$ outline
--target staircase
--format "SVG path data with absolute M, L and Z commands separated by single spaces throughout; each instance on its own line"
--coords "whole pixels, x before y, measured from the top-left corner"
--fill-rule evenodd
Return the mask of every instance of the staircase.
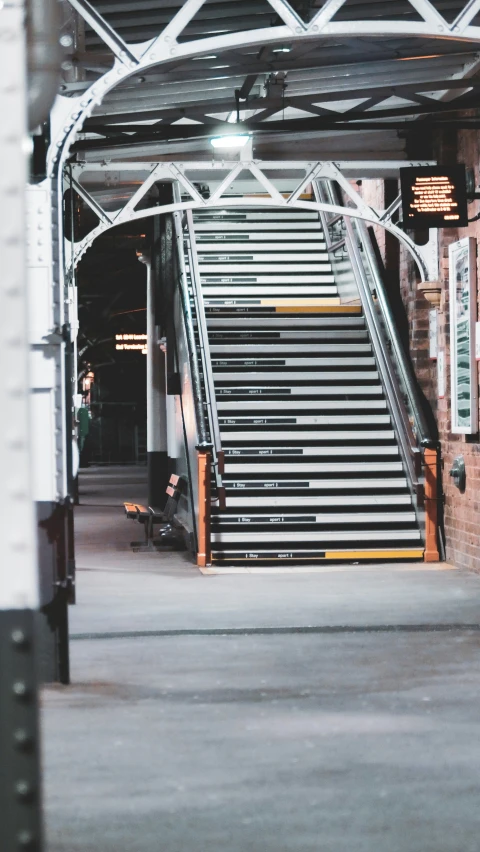
M 414 508 L 361 307 L 340 302 L 317 212 L 281 210 L 242 209 L 218 212 L 206 211 L 194 214 L 195 239 L 207 327 L 225 468 L 226 510 L 214 508 L 212 522 L 212 559 L 214 563 L 247 562 L 283 563 L 321 560 L 422 559 L 423 546 Z

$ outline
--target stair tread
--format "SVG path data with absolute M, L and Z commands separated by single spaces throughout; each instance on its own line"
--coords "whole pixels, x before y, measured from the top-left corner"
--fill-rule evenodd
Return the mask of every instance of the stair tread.
M 282 276 L 282 282 L 275 284 L 274 280 L 269 282 L 257 280 L 253 285 L 247 283 L 241 284 L 206 281 L 203 290 L 205 299 L 210 297 L 226 295 L 230 296 L 245 297 L 255 296 L 261 299 L 267 297 L 292 296 L 292 284 L 287 281 L 286 276 Z M 335 286 L 331 286 L 331 282 L 314 280 L 310 282 L 300 283 L 296 282 L 295 293 L 299 297 L 316 296 L 316 297 L 336 295 L 337 291 Z
M 283 400 L 279 402 L 262 400 L 255 400 L 228 402 L 221 400 L 217 401 L 217 407 L 218 411 L 231 410 L 235 411 L 248 409 L 266 411 L 279 409 L 280 411 L 291 410 L 313 410 L 317 409 L 322 410 L 329 409 L 334 410 L 338 409 L 353 410 L 368 408 L 373 409 L 387 409 L 387 405 L 385 400 L 333 400 L 328 401 L 322 400 L 318 401 L 288 400 Z
M 248 497 L 243 497 L 235 495 L 229 496 L 228 503 L 229 508 L 243 507 L 247 510 L 251 508 L 281 506 L 285 507 L 298 506 L 347 506 L 374 505 L 382 507 L 386 505 L 411 505 L 411 498 L 409 494 L 389 495 L 391 494 L 373 495 L 368 493 L 364 495 L 309 495 L 300 496 L 295 494 L 286 496 L 271 494 L 264 496 L 257 495 Z
M 311 233 L 316 240 L 323 241 L 323 235 L 318 225 L 318 220 L 303 221 L 297 220 L 279 222 L 256 219 L 247 221 L 230 221 L 222 222 L 220 227 L 218 222 L 211 221 L 202 223 L 198 222 L 195 223 L 195 230 L 196 234 L 206 233 L 217 233 L 222 236 L 226 233 L 230 233 L 235 232 L 240 233 L 247 231 L 254 234 L 254 238 L 258 239 L 257 232 L 262 231 L 268 233 L 268 238 L 272 239 L 272 233 L 285 232 L 290 232 L 295 235 L 299 234 Z
M 221 262 L 246 254 L 251 262 L 262 262 L 270 260 L 274 261 L 279 260 L 293 262 L 298 260 L 302 262 L 306 259 L 314 261 L 320 260 L 330 264 L 330 258 L 326 248 L 318 244 L 312 245 L 310 242 L 304 245 L 299 241 L 290 243 L 284 241 L 280 244 L 276 243 L 232 242 L 219 245 L 218 241 L 211 243 L 200 242 L 198 246 L 198 252 L 199 262 L 208 257 L 208 261 L 215 259 Z
M 249 382 L 258 382 L 267 381 L 271 382 L 280 381 L 285 382 L 300 381 L 318 381 L 322 380 L 339 382 L 354 379 L 361 379 L 378 380 L 379 376 L 377 372 L 373 367 L 368 371 L 360 369 L 356 371 L 352 370 L 343 370 L 340 372 L 336 367 L 329 371 L 315 371 L 311 370 L 293 373 L 288 371 L 284 371 L 280 374 L 266 370 L 261 372 L 251 370 L 247 373 L 231 372 L 220 372 L 213 370 L 214 380 L 216 376 L 219 387 L 226 381 L 240 381 L 248 379 Z
M 265 436 L 265 430 L 258 431 L 253 429 L 246 432 L 222 432 L 222 439 L 227 443 L 231 441 L 239 441 L 243 440 L 252 441 L 259 438 L 263 435 L 265 441 L 314 441 L 318 442 L 327 440 L 330 441 L 351 441 L 368 440 L 372 439 L 377 440 L 393 440 L 395 436 L 394 430 L 376 430 L 373 432 L 370 430 L 356 431 L 352 429 L 351 431 L 313 431 L 303 432 L 297 429 L 293 435 L 291 431 L 279 431 L 272 435 Z
M 364 541 L 399 540 L 420 541 L 420 531 L 416 529 L 403 530 L 393 529 L 391 530 L 335 530 L 333 535 L 331 531 L 308 531 L 308 541 L 330 541 L 334 539 L 338 541 Z M 291 530 L 284 532 L 273 530 L 270 532 L 256 531 L 255 536 L 256 543 L 281 541 L 286 542 L 300 541 L 305 543 L 305 532 Z M 248 541 L 250 536 L 249 532 L 224 532 L 214 531 L 211 536 L 212 544 L 222 543 Z
M 306 476 L 310 473 L 329 472 L 364 472 L 395 471 L 402 472 L 403 468 L 401 461 L 396 462 L 332 463 L 317 463 L 305 462 L 303 466 L 296 463 L 275 463 L 275 473 L 293 473 Z M 225 468 L 225 484 L 229 481 L 230 474 L 238 473 L 252 473 L 256 474 L 267 473 L 272 474 L 272 464 L 256 463 L 242 463 L 234 464 L 227 461 Z

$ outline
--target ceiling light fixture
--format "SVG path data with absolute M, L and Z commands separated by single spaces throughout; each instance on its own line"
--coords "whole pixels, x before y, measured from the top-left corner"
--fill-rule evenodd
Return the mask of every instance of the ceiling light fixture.
M 210 143 L 212 147 L 220 149 L 225 148 L 243 148 L 252 137 L 248 134 L 218 136 L 210 139 Z

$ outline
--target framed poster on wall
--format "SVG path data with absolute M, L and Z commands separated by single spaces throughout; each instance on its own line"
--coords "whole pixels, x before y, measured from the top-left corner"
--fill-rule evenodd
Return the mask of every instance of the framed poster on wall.
M 475 326 L 477 317 L 476 300 L 476 239 L 468 237 L 449 245 L 450 316 L 450 337 L 451 351 L 450 355 L 452 432 L 458 434 L 475 434 L 478 430 L 478 388 L 477 365 L 475 358 Z

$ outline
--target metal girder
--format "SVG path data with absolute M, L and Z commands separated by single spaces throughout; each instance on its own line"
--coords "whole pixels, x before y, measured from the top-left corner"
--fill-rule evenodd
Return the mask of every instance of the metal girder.
M 28 356 L 29 304 L 25 262 L 27 235 L 25 219 L 25 186 L 27 179 L 27 105 L 25 9 L 23 0 L 12 0 L 0 8 L 0 106 L 2 117 L 0 132 L 0 253 L 2 268 L 0 284 L 0 405 L 2 424 L 0 431 L 0 533 L 1 540 L 0 587 L 0 834 L 2 850 L 32 849 L 40 852 L 44 849 L 41 812 L 40 753 L 38 724 L 37 641 L 36 623 L 40 597 L 31 468 L 34 454 L 30 438 L 35 425 L 31 417 L 29 363 Z
M 171 212 L 198 209 L 257 206 L 315 210 L 357 218 L 382 227 L 397 237 L 411 253 L 418 266 L 422 280 L 436 279 L 438 275 L 438 265 L 431 253 L 431 245 L 427 248 L 416 245 L 411 238 L 392 222 L 392 217 L 398 207 L 397 202 L 386 211 L 377 211 L 367 205 L 341 170 L 343 164 L 330 162 L 276 161 L 266 162 L 242 159 L 233 161 L 149 164 L 151 171 L 143 185 L 135 192 L 136 203 L 131 199 L 124 207 L 108 217 L 100 216 L 100 224 L 72 248 L 70 263 L 77 264 L 94 240 L 111 227 L 129 221 Z M 178 182 L 191 197 L 187 200 L 179 200 L 172 204 L 135 210 L 134 207 L 156 180 Z M 336 181 L 350 202 L 351 206 L 334 205 L 321 202 L 300 200 L 300 196 L 308 184 L 319 179 Z M 128 170 L 137 171 L 148 168 L 146 163 L 87 164 L 72 164 L 72 173 L 78 183 L 83 171 Z M 232 195 L 227 193 L 242 173 L 246 173 L 266 195 Z M 201 198 L 194 185 L 195 173 L 208 174 L 219 184 L 209 198 Z M 296 175 L 296 187 L 285 197 L 279 190 L 271 173 Z M 371 163 L 354 163 L 358 175 L 379 166 Z M 94 210 L 100 206 L 83 186 L 82 195 Z
M 268 110 L 268 115 L 260 115 L 242 119 L 242 125 L 249 127 L 264 125 L 267 130 L 270 123 L 265 123 L 265 118 L 293 107 L 324 116 L 331 120 L 345 121 L 345 117 L 351 113 L 339 108 L 346 99 L 364 99 L 364 103 L 354 107 L 352 112 L 367 117 L 378 118 L 379 114 L 367 112 L 372 106 L 371 99 L 375 97 L 375 106 L 393 97 L 416 101 L 421 98 L 423 104 L 428 102 L 432 114 L 441 106 L 445 111 L 446 107 L 433 99 L 421 96 L 421 91 L 440 92 L 447 90 L 460 90 L 460 96 L 467 89 L 479 90 L 480 80 L 445 79 L 440 81 L 428 81 L 413 83 L 400 83 L 396 85 L 379 85 L 374 83 L 356 88 L 353 81 L 348 93 L 343 89 L 312 94 L 292 94 L 282 98 L 276 95 L 255 98 L 242 105 L 241 111 Z M 134 117 L 132 113 L 122 114 L 111 113 L 107 116 L 96 116 L 86 121 L 85 130 L 101 133 L 107 128 L 118 131 L 139 132 L 167 132 L 165 124 L 171 118 L 180 118 L 179 108 L 166 105 L 153 110 L 137 111 Z M 209 114 L 227 112 L 232 105 L 232 99 L 222 94 L 221 98 L 212 98 L 207 102 L 193 101 L 182 106 L 182 114 L 188 118 L 193 118 L 203 121 L 205 111 Z M 404 108 L 401 114 L 414 113 L 417 108 L 414 103 L 411 109 Z M 154 120 L 161 123 L 150 125 L 138 124 L 146 119 Z M 330 104 L 328 108 L 318 107 L 317 101 Z M 455 101 L 451 105 L 450 109 L 456 109 Z
M 23 3 L 15 2 L 0 10 L 0 79 L 5 82 L 0 86 L 0 102 L 3 116 L 0 134 L 0 250 L 2 269 L 0 289 L 0 405 L 2 416 L 2 427 L 0 431 L 0 516 L 2 548 L 0 567 L 0 610 L 23 608 L 36 609 L 39 599 L 32 496 L 29 399 L 27 289 L 24 258 L 25 248 L 25 211 L 24 188 L 27 178 L 25 109 L 26 95 Z
M 34 443 L 33 488 L 34 498 L 37 503 L 43 502 L 58 503 L 67 496 L 66 445 L 69 438 L 66 433 L 67 424 L 65 382 L 65 342 L 64 328 L 68 318 L 68 310 L 56 279 L 54 260 L 54 247 L 50 239 L 52 215 L 49 186 L 41 184 L 27 187 L 27 218 L 29 238 L 27 260 L 30 319 L 29 333 L 32 404 L 33 439 Z
M 126 45 L 99 13 L 85 0 L 73 0 L 72 4 L 99 36 L 113 51 L 116 56 L 114 66 L 78 98 L 59 98 L 52 115 L 53 134 L 49 157 L 49 173 L 53 174 L 65 159 L 72 143 L 96 104 L 100 103 L 107 93 L 135 72 L 144 71 L 157 65 L 184 57 L 194 57 L 213 52 L 256 45 L 263 46 L 287 41 L 291 43 L 299 41 L 362 35 L 422 37 L 469 40 L 480 43 L 480 27 L 471 24 L 477 10 L 477 3 L 468 2 L 453 23 L 449 23 L 429 0 L 407 0 L 420 17 L 420 21 L 390 20 L 335 20 L 335 16 L 345 4 L 346 0 L 329 0 L 310 21 L 304 21 L 286 0 L 268 0 L 270 5 L 283 21 L 281 25 L 224 34 L 199 39 L 179 41 L 185 29 L 196 14 L 205 4 L 206 0 L 186 0 L 160 34 L 152 40 L 138 44 Z

